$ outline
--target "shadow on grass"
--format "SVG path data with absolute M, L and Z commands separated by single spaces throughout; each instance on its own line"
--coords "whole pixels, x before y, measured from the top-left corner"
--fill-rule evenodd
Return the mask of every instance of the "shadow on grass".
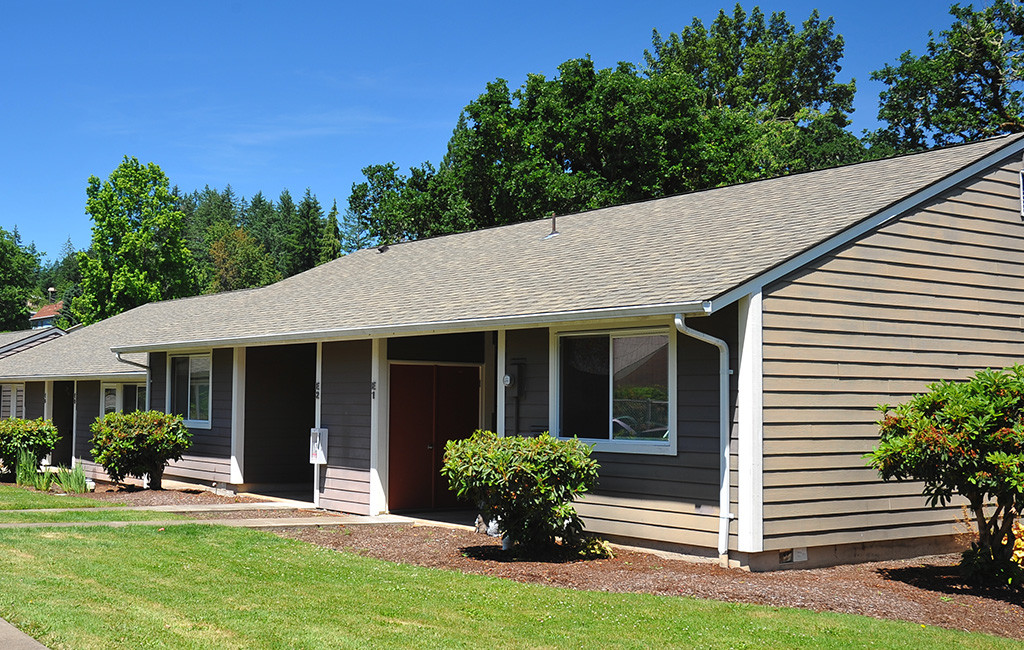
M 890 568 L 882 568 L 877 571 L 884 579 L 903 583 L 921 589 L 952 595 L 971 596 L 1004 602 L 1008 604 L 1024 607 L 1024 591 L 982 586 L 966 582 L 955 565 L 921 565 L 912 567 Z

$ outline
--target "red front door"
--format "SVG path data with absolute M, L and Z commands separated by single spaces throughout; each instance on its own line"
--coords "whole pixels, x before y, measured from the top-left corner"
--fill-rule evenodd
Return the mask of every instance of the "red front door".
M 389 509 L 393 511 L 453 507 L 458 503 L 439 472 L 443 462 L 444 446 L 447 441 L 468 437 L 479 425 L 480 393 L 480 368 L 476 366 L 460 366 L 392 364 L 390 368 L 389 403 Z

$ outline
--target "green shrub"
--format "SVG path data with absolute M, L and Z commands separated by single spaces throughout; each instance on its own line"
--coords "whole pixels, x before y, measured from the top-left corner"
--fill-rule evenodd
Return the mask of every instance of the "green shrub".
M 29 450 L 39 459 L 51 453 L 60 438 L 60 434 L 51 421 L 42 419 L 28 420 L 20 418 L 0 419 L 0 462 L 7 472 L 15 472 L 17 465 L 17 459 L 19 451 L 24 449 Z
M 477 431 L 469 439 L 449 441 L 446 445 L 442 474 L 459 497 L 481 505 L 485 519 L 497 519 L 504 536 L 526 553 L 539 553 L 552 548 L 559 536 L 568 547 L 579 547 L 582 543 L 583 524 L 572 505 L 572 499 L 596 487 L 598 477 L 598 464 L 590 458 L 591 448 L 575 439 L 559 440 L 546 433 L 530 438 L 515 436 L 501 437 L 490 431 Z
M 73 471 L 63 466 L 58 467 L 56 474 L 54 476 L 54 481 L 60 490 L 66 494 L 80 494 L 88 491 L 87 480 L 81 462 L 76 462 Z
M 914 396 L 909 402 L 895 407 L 881 404 L 880 445 L 866 457 L 884 480 L 921 480 L 924 484 L 923 491 L 931 506 L 946 505 L 955 494 L 966 498 L 978 529 L 978 542 L 963 554 L 961 566 L 965 575 L 977 581 L 1023 589 L 1024 576 L 1012 559 L 1014 542 L 1013 525 L 1024 509 L 1024 365 L 998 371 L 984 369 L 965 382 L 942 381 L 929 386 L 929 392 Z
M 127 476 L 142 478 L 148 475 L 151 489 L 161 489 L 164 468 L 171 460 L 180 460 L 183 453 L 191 446 L 191 434 L 184 424 L 181 416 L 152 411 L 137 411 L 128 413 L 111 413 L 96 420 L 91 427 L 93 435 L 91 453 L 96 462 L 102 466 L 113 481 L 120 482 Z
M 17 455 L 16 468 L 16 482 L 18 485 L 31 487 L 35 485 L 35 480 L 39 467 L 39 460 L 33 451 L 29 449 L 20 449 Z

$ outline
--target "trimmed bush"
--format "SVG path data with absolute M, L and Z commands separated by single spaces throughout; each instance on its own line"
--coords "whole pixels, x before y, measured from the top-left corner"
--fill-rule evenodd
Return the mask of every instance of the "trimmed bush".
M 598 463 L 589 457 L 592 448 L 575 439 L 559 440 L 546 433 L 530 438 L 517 436 L 501 437 L 490 431 L 477 431 L 469 439 L 449 441 L 446 445 L 442 474 L 459 497 L 481 505 L 485 519 L 497 519 L 505 537 L 527 554 L 541 553 L 554 547 L 558 536 L 567 547 L 577 548 L 582 546 L 583 523 L 572 506 L 573 499 L 594 488 L 598 480 Z
M 191 445 L 191 433 L 184 424 L 181 416 L 154 411 L 136 411 L 128 413 L 110 413 L 96 420 L 92 425 L 91 453 L 95 461 L 101 465 L 114 482 L 121 482 L 128 476 L 143 478 L 148 475 L 150 489 L 162 489 L 162 475 L 169 461 L 181 459 L 182 455 Z
M 50 454 L 60 439 L 60 434 L 51 421 L 40 418 L 33 420 L 28 420 L 20 418 L 0 419 L 0 461 L 6 472 L 11 473 L 15 472 L 17 465 L 19 451 L 26 450 L 31 451 L 37 460 Z
M 979 371 L 966 382 L 941 381 L 929 386 L 929 392 L 914 396 L 910 401 L 894 408 L 883 404 L 877 408 L 884 414 L 880 425 L 880 445 L 866 457 L 884 480 L 923 480 L 923 492 L 931 506 L 946 505 L 955 494 L 966 498 L 979 534 L 978 540 L 963 556 L 961 567 L 966 577 L 975 581 L 1024 590 L 1024 571 L 1012 559 L 1014 543 L 1013 525 L 1024 509 L 1024 365 L 1005 369 Z

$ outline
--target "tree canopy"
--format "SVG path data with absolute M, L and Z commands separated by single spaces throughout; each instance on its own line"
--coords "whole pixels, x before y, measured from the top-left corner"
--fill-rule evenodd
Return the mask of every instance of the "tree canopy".
M 187 246 L 183 226 L 183 215 L 170 191 L 168 179 L 155 163 L 141 164 L 135 157 L 126 157 L 105 182 L 94 176 L 88 180 L 86 210 L 93 220 L 91 250 L 77 254 L 82 276 L 82 294 L 73 300 L 72 309 L 78 320 L 86 325 L 152 301 L 195 295 L 198 287 L 199 273 L 191 252 Z
M 707 188 L 860 160 L 864 152 L 857 138 L 847 131 L 855 84 L 835 82 L 844 45 L 831 19 L 823 20 L 814 11 L 798 30 L 780 11 L 767 20 L 757 8 L 748 16 L 738 4 L 731 15 L 723 11 L 708 29 L 698 19 L 680 33 L 663 38 L 655 30 L 652 51 L 645 52 L 646 68 L 623 62 L 614 68 L 596 69 L 589 57 L 562 62 L 554 79 L 531 73 L 521 87 L 512 91 L 503 78 L 487 84 L 486 91 L 464 108 L 439 166 L 426 163 L 403 174 L 393 162 L 364 167 L 365 181 L 353 185 L 348 208 L 377 239 L 390 242 L 482 228 Z
M 869 142 L 883 154 L 926 149 L 932 146 L 970 141 L 1000 134 L 1024 131 L 1024 57 L 1024 7 L 1015 0 L 994 0 L 988 6 L 976 11 L 972 5 L 953 4 L 949 12 L 954 19 L 950 28 L 930 37 L 924 54 L 914 55 L 909 50 L 903 53 L 895 64 L 888 64 L 872 74 L 872 79 L 884 82 L 887 86 L 880 96 L 879 121 L 885 125 L 870 135 Z
M 29 325 L 28 320 L 30 313 L 28 302 L 40 271 L 40 256 L 33 245 L 23 245 L 16 227 L 12 233 L 0 228 L 0 331 L 26 329 Z

